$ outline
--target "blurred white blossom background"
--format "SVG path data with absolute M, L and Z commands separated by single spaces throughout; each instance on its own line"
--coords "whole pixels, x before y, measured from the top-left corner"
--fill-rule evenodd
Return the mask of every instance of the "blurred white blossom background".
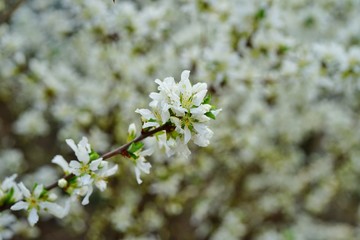
M 92 205 L 73 207 L 69 216 L 62 220 L 43 221 L 36 228 L 28 229 L 25 223 L 17 223 L 18 233 L 15 239 L 204 239 L 219 240 L 246 239 L 269 240 L 297 240 L 360 239 L 360 121 L 360 0 L 192 0 L 118 0 L 114 3 L 110 0 L 5 0 L 0 7 L 0 179 L 17 172 L 23 181 L 49 184 L 58 177 L 49 164 L 54 155 L 61 154 L 71 160 L 72 154 L 64 142 L 67 137 L 79 140 L 86 135 L 93 148 L 99 152 L 105 152 L 126 142 L 128 124 L 135 121 L 140 127 L 140 117 L 134 110 L 148 106 L 150 92 L 156 89 L 155 79 L 173 76 L 179 80 L 182 69 L 189 69 L 191 82 L 207 82 L 214 103 L 223 111 L 211 125 L 214 135 L 209 146 L 203 149 L 191 144 L 192 154 L 189 159 L 178 156 L 168 158 L 163 154 L 155 154 L 149 159 L 153 167 L 151 173 L 143 178 L 143 183 L 139 186 L 135 180 L 131 163 L 120 156 L 112 160 L 120 165 L 118 174 L 111 179 L 108 189 L 103 193 L 95 192 L 91 198 Z

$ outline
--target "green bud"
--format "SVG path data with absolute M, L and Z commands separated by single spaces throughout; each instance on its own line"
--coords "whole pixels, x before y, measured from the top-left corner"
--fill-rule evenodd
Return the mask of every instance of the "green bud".
M 90 159 L 90 161 L 92 161 L 100 158 L 99 154 L 96 152 L 92 150 L 90 154 L 89 153 Z

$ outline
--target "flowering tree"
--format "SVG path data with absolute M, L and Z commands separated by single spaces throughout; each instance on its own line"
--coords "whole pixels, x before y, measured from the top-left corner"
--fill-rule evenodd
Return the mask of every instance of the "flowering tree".
M 0 233 L 5 239 L 15 232 L 19 238 L 68 239 L 212 239 L 216 240 L 259 239 L 360 239 L 358 228 L 360 193 L 358 185 L 360 166 L 359 76 L 360 56 L 359 0 L 228 0 L 224 1 L 204 0 L 119 0 L 114 3 L 110 0 L 4 0 L 0 5 L 0 183 L 3 193 L 14 187 L 13 199 L 2 205 Z M 165 76 L 178 76 L 184 68 L 191 70 L 191 80 L 207 84 L 207 93 L 203 99 L 203 106 L 189 107 L 186 98 L 177 99 L 176 95 L 189 87 L 179 85 L 164 103 L 167 89 L 174 85 L 171 79 L 165 81 Z M 212 133 L 199 121 L 205 116 L 210 118 L 217 113 L 206 105 L 207 94 L 212 94 L 212 102 L 224 109 L 210 127 L 214 134 L 208 147 L 199 149 L 195 144 L 206 145 Z M 69 208 L 68 215 L 61 219 L 52 217 L 44 202 L 55 203 L 63 209 Z M 39 221 L 31 228 L 27 219 L 30 205 L 26 198 L 35 199 Z M 93 155 L 79 159 L 65 142 L 67 138 L 77 140 L 70 144 L 75 149 L 86 148 Z M 104 159 L 105 153 L 123 144 L 131 144 L 113 154 L 111 159 Z M 22 201 L 17 212 L 10 209 L 19 195 Z M 142 135 L 147 137 L 136 143 L 130 143 Z M 203 94 L 199 83 L 197 98 Z M 52 189 L 39 194 L 41 187 Z M 18 187 L 21 181 L 28 191 Z M 164 125 L 161 131 L 148 135 Z M 88 137 L 89 148 L 82 136 Z M 154 84 L 156 77 L 164 80 Z M 135 110 L 140 118 L 133 118 Z

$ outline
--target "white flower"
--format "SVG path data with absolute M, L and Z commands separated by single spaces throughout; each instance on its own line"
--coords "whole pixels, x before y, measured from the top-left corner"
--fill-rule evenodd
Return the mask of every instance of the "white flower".
M 42 210 L 46 211 L 59 218 L 63 218 L 68 212 L 68 209 L 64 208 L 57 204 L 49 201 L 45 198 L 44 189 L 43 185 L 37 185 L 34 189 L 32 193 L 28 190 L 22 182 L 18 184 L 18 185 L 26 201 L 20 201 L 14 204 L 10 209 L 15 211 L 23 209 L 29 211 L 28 217 L 28 221 L 31 226 L 34 226 L 38 222 L 39 218 L 38 211 Z
M 75 188 L 74 194 L 82 196 L 85 196 L 82 201 L 82 205 L 87 205 L 89 202 L 89 198 L 91 195 L 93 191 L 93 187 L 92 184 L 88 184 L 90 185 L 84 185 L 76 189 Z
M 165 151 L 166 155 L 169 157 L 173 155 L 174 153 L 174 149 L 176 145 L 176 141 L 172 138 L 167 139 L 167 136 L 166 131 L 160 131 L 162 132 L 158 132 L 154 137 L 150 138 L 155 141 L 160 149 Z
M 69 165 L 72 173 L 77 176 L 81 176 L 81 177 L 89 175 L 90 173 L 95 171 L 99 169 L 99 166 L 102 161 L 102 157 L 98 159 L 90 162 L 86 162 L 80 161 L 72 160 Z
M 167 112 L 170 107 L 170 105 L 177 106 L 180 104 L 180 100 L 179 95 L 177 91 L 177 85 L 172 77 L 167 77 L 169 78 L 165 78 L 163 82 L 161 80 L 157 79 L 154 81 L 160 86 L 158 87 L 159 93 L 150 93 L 149 97 L 153 99 L 153 101 L 148 105 L 153 108 L 160 108 Z
M 179 82 L 179 86 L 181 103 L 182 107 L 188 110 L 194 106 L 198 106 L 202 103 L 205 96 L 207 92 L 207 84 L 205 83 L 198 83 L 193 86 L 191 84 L 189 79 L 190 71 L 186 70 L 184 70 L 181 75 L 181 81 Z
M 69 172 L 77 176 L 76 182 L 69 183 L 64 179 L 64 181 L 58 183 L 62 186 L 67 186 L 70 184 L 69 188 L 73 193 L 75 195 L 84 196 L 82 201 L 82 205 L 85 205 L 89 203 L 89 199 L 94 190 L 93 185 L 94 183 L 102 192 L 106 189 L 108 177 L 115 174 L 118 169 L 118 165 L 115 165 L 109 168 L 108 163 L 101 158 L 96 159 L 92 160 L 90 156 L 92 153 L 91 147 L 86 137 L 83 137 L 77 146 L 71 138 L 66 140 L 67 144 L 71 147 L 78 159 L 79 160 L 73 160 L 68 164 L 61 156 L 57 156 L 51 161 L 62 167 L 65 173 Z M 135 125 L 130 125 L 129 130 L 132 133 L 136 133 Z
M 109 168 L 108 163 L 109 162 L 103 161 L 100 167 L 102 167 L 101 168 L 97 174 L 96 174 L 94 182 L 100 191 L 104 191 L 106 189 L 107 185 L 107 179 L 108 177 L 113 175 L 117 172 L 118 168 L 118 166 L 117 164 Z
M 198 145 L 199 146 L 205 147 L 209 145 L 211 137 L 212 137 L 213 133 L 207 125 L 199 123 L 194 123 L 193 126 L 197 133 L 194 137 L 194 143 Z
M 66 139 L 66 142 L 75 153 L 79 161 L 86 163 L 90 162 L 90 158 L 89 154 L 91 153 L 91 148 L 86 137 L 85 138 L 84 136 L 77 146 L 75 143 L 72 139 Z
M 14 181 L 17 176 L 17 174 L 13 174 L 12 176 L 8 177 L 5 178 L 0 187 L 0 198 L 1 198 L 7 194 L 12 188 L 13 190 L 13 194 L 12 192 L 11 200 L 15 202 L 21 199 L 22 198 L 22 194 L 18 187 L 16 182 Z
M 86 182 L 88 178 L 88 174 L 91 178 L 91 174 L 99 169 L 98 167 L 102 161 L 102 158 L 101 158 L 91 161 L 90 157 L 91 149 L 90 145 L 87 138 L 85 137 L 84 136 L 77 146 L 76 145 L 72 139 L 66 139 L 66 142 L 73 150 L 79 161 L 75 160 L 70 161 L 69 168 L 70 172 L 77 176 L 80 176 L 83 182 Z
M 221 109 L 215 109 L 212 105 L 208 104 L 210 98 L 205 98 L 207 91 L 207 83 L 199 83 L 192 85 L 189 79 L 190 71 L 186 70 L 182 72 L 180 81 L 176 84 L 173 78 L 166 78 L 163 82 L 157 79 L 155 82 L 159 85 L 158 89 L 159 93 L 151 93 L 150 97 L 154 100 L 149 104 L 152 109 L 137 109 L 136 112 L 142 115 L 144 123 L 142 128 L 154 127 L 158 127 L 169 121 L 175 126 L 175 130 L 178 134 L 169 135 L 165 132 L 165 137 L 160 135 L 157 137 L 160 147 L 164 149 L 169 156 L 174 152 L 170 150 L 167 142 L 171 142 L 170 139 L 177 142 L 180 137 L 185 145 L 192 139 L 194 143 L 200 146 L 207 146 L 210 142 L 213 133 L 207 125 L 210 120 L 215 118 Z M 188 156 L 189 149 L 182 146 L 176 148 L 186 151 L 185 156 Z
M 135 173 L 138 184 L 142 184 L 142 180 L 140 178 L 141 172 L 148 174 L 150 173 L 151 164 L 148 162 L 146 162 L 145 156 L 149 156 L 152 152 L 153 151 L 149 149 L 142 152 L 140 152 L 139 156 L 135 161 Z
M 136 109 L 136 111 L 134 112 L 141 114 L 145 121 L 143 128 L 152 127 L 158 127 L 163 124 L 167 122 L 169 120 L 170 116 L 168 109 L 153 108 L 153 111 L 151 111 L 147 109 Z

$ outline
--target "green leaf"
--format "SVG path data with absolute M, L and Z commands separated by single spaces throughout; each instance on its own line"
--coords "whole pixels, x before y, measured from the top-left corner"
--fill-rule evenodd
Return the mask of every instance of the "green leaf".
M 265 18 L 266 14 L 266 9 L 264 8 L 260 8 L 262 9 L 259 9 L 255 16 L 255 17 L 256 20 L 260 20 L 264 18 Z
M 75 185 L 77 182 L 77 176 L 74 176 L 68 180 L 69 185 Z
M 98 157 L 100 157 L 98 153 L 94 151 L 91 151 L 90 155 L 89 153 L 90 158 L 90 162 L 91 161 L 98 159 L 100 158 Z
M 136 159 L 139 157 L 133 153 L 128 151 L 128 153 L 131 157 L 132 159 Z
M 216 119 L 215 115 L 210 111 L 210 112 L 205 113 L 206 116 L 214 120 Z
M 211 95 L 209 94 L 207 94 L 203 101 L 203 104 L 210 104 L 211 99 Z
M 131 144 L 128 148 L 128 152 L 130 153 L 134 153 L 141 149 L 144 145 L 142 142 L 136 142 L 135 144 L 135 142 Z
M 6 204 L 12 204 L 13 202 L 12 198 L 14 193 L 14 188 L 11 188 L 10 190 L 5 196 L 3 200 L 3 203 Z

